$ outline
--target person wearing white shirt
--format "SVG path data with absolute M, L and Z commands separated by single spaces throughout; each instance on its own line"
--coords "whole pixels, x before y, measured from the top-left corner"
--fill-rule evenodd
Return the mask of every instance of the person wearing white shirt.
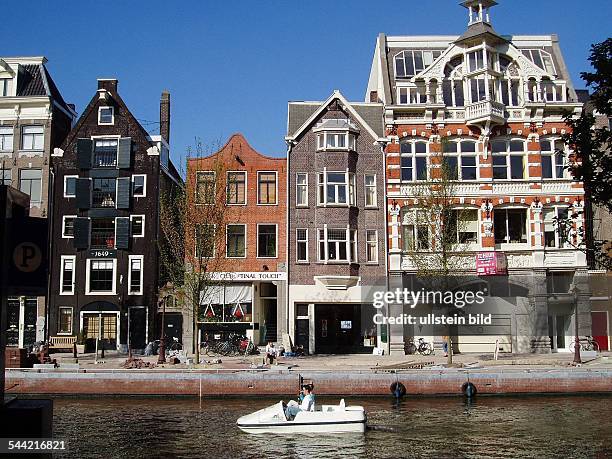
M 300 404 L 292 400 L 287 404 L 286 414 L 289 420 L 295 419 L 296 414 L 300 411 L 315 411 L 315 398 L 313 392 L 313 387 L 309 384 L 307 384 L 302 387 L 303 398 Z

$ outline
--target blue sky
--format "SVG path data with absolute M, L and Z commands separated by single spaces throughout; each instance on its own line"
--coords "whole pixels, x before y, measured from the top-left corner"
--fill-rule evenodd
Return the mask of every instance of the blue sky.
M 175 1 L 39 1 L 17 3 L 2 19 L 4 31 L 10 30 L 0 46 L 0 56 L 44 55 L 49 59 L 48 68 L 67 101 L 75 103 L 80 113 L 96 90 L 96 78 L 119 78 L 119 92 L 138 119 L 159 121 L 159 95 L 164 88 L 170 90 L 172 99 L 171 142 L 174 160 L 180 163 L 188 145 L 198 136 L 206 146 L 222 143 L 234 132 L 241 131 L 258 151 L 270 155 L 283 155 L 288 100 L 325 100 L 334 89 L 340 89 L 348 99 L 360 101 L 364 98 L 376 36 L 381 32 L 391 35 L 460 34 L 466 29 L 467 15 L 457 0 L 365 0 L 335 1 L 329 0 Z M 612 14 L 612 3 L 608 0 L 591 0 L 581 3 L 570 0 L 499 0 L 500 5 L 492 10 L 493 25 L 500 34 L 557 34 L 576 88 L 583 87 L 578 74 L 588 68 L 587 58 L 590 45 L 609 37 Z M 158 133 L 158 124 L 144 124 L 154 133 Z

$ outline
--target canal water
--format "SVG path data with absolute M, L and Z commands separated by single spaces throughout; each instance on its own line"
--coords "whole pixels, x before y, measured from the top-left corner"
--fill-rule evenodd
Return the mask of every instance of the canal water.
M 347 403 L 364 405 L 368 413 L 368 423 L 374 428 L 363 434 L 303 436 L 248 435 L 239 431 L 235 424 L 237 417 L 277 402 L 269 399 L 180 399 L 145 398 L 57 398 L 54 402 L 54 438 L 68 440 L 69 451 L 59 457 L 187 458 L 323 458 L 356 457 L 379 458 L 422 457 L 434 458 L 461 457 L 605 458 L 612 457 L 612 397 L 600 396 L 561 397 L 557 396 L 497 397 L 480 396 L 471 402 L 458 398 L 407 398 L 398 403 L 391 399 L 350 397 Z M 337 399 L 318 398 L 316 402 L 337 403 Z

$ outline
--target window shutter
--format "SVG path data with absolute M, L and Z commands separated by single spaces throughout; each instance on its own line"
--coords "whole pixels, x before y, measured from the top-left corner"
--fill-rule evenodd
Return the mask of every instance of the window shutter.
M 118 149 L 117 168 L 122 169 L 129 169 L 131 166 L 131 137 L 119 138 Z
M 77 217 L 74 221 L 74 235 L 73 244 L 76 249 L 85 249 L 89 247 L 89 239 L 90 229 L 89 231 L 90 222 L 88 218 Z
M 116 209 L 129 209 L 130 207 L 131 181 L 131 177 L 123 177 L 117 179 L 117 201 Z
M 78 178 L 76 182 L 76 204 L 79 209 L 89 209 L 91 206 L 91 183 L 90 179 L 86 178 Z
M 117 217 L 115 220 L 115 245 L 117 249 L 129 249 L 130 222 L 129 217 Z
M 93 140 L 84 138 L 78 138 L 77 141 L 77 161 L 79 169 L 89 169 L 91 168 L 93 148 Z

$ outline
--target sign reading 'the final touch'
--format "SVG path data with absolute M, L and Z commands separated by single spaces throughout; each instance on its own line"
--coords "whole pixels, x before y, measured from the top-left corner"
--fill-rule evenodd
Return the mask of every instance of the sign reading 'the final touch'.
M 287 279 L 287 274 L 284 272 L 215 272 L 211 274 L 211 279 L 217 281 L 282 281 Z

